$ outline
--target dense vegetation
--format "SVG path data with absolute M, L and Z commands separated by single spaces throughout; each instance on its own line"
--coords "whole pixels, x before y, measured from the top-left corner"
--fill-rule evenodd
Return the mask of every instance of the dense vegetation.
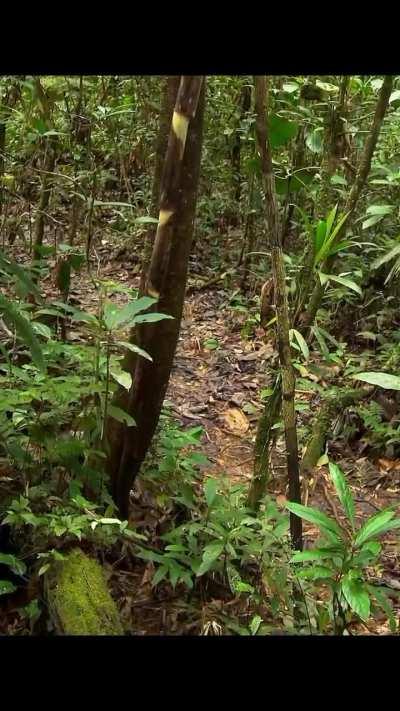
M 2 76 L 0 86 L 0 633 L 8 635 L 71 634 L 322 635 L 396 634 L 400 632 L 398 516 L 400 484 L 400 349 L 399 292 L 400 84 L 397 77 L 363 76 L 193 76 Z

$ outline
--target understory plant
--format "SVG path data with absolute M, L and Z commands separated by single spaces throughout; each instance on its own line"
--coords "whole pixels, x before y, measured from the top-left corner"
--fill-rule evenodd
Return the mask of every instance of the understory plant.
M 326 586 L 330 592 L 331 612 L 335 634 L 342 634 L 348 631 L 352 621 L 357 618 L 366 623 L 380 607 L 389 618 L 391 633 L 399 631 L 390 604 L 385 587 L 371 581 L 372 573 L 377 567 L 382 554 L 382 546 L 378 539 L 387 532 L 400 528 L 400 518 L 395 518 L 395 508 L 391 507 L 383 510 L 369 518 L 361 524 L 357 524 L 354 500 L 342 470 L 334 462 L 329 462 L 329 473 L 346 518 L 343 523 L 332 518 L 317 509 L 292 502 L 286 503 L 286 508 L 293 513 L 316 526 L 322 535 L 317 547 L 307 550 L 296 552 L 291 559 L 299 579 L 312 580 L 319 585 Z

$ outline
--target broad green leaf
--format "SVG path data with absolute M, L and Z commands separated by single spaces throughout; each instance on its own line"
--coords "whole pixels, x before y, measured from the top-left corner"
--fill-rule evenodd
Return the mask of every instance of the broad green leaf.
M 127 390 L 129 390 L 132 384 L 132 377 L 130 373 L 125 371 L 123 371 L 119 373 L 113 372 L 115 371 L 110 371 L 111 376 L 124 388 Z
M 284 144 L 296 136 L 298 129 L 298 124 L 276 115 L 269 116 L 268 132 L 269 136 L 269 140 L 272 150 Z
M 322 140 L 321 130 L 317 128 L 308 133 L 306 139 L 306 145 L 312 153 L 321 153 L 323 143 Z
M 290 329 L 290 333 L 294 335 L 297 341 L 305 360 L 308 360 L 309 356 L 309 349 L 307 344 L 304 338 L 300 332 L 295 329 Z
M 138 354 L 139 355 L 150 361 L 153 361 L 152 357 L 144 350 L 139 347 L 135 344 L 128 342 L 122 341 L 118 341 L 118 345 Z
M 136 316 L 134 322 L 137 323 L 152 323 L 168 319 L 173 319 L 174 317 L 166 314 L 160 313 L 150 313 Z
M 9 594 L 17 590 L 17 588 L 14 584 L 7 580 L 0 580 L 0 595 Z
M 292 557 L 290 562 L 294 563 L 306 561 L 322 560 L 323 559 L 332 558 L 336 556 L 343 557 L 344 549 L 340 547 L 325 547 L 327 548 L 312 549 L 295 553 Z
M 204 550 L 201 564 L 196 573 L 197 577 L 201 576 L 205 573 L 211 568 L 213 564 L 219 557 L 224 549 L 224 543 L 217 541 L 206 546 Z
M 24 562 L 20 560 L 15 556 L 10 554 L 0 553 L 0 563 L 5 565 L 9 567 L 12 571 L 18 575 L 23 575 L 26 571 L 26 566 Z
M 207 478 L 204 484 L 204 492 L 207 504 L 210 509 L 215 499 L 217 491 L 218 485 L 218 480 L 211 478 Z
M 354 501 L 343 472 L 338 465 L 332 462 L 329 462 L 329 468 L 330 476 L 335 487 L 338 496 L 344 510 L 350 522 L 353 529 L 355 525 L 355 508 Z
M 335 227 L 331 233 L 324 242 L 316 256 L 314 261 L 314 265 L 318 264 L 318 263 L 323 261 L 330 253 L 330 248 L 334 245 L 334 241 L 340 233 L 343 226 L 349 215 L 349 213 L 345 213 L 338 222 Z
M 317 225 L 315 235 L 314 246 L 314 250 L 315 256 L 319 251 L 324 242 L 326 235 L 326 221 L 320 220 Z
M 33 281 L 28 272 L 14 261 L 9 259 L 0 251 L 0 269 L 4 270 L 7 273 L 13 275 L 16 279 L 20 289 L 21 296 L 25 296 L 29 294 L 35 295 L 37 301 L 41 300 L 40 292 L 37 286 Z
M 53 333 L 50 327 L 45 324 L 42 323 L 37 321 L 32 321 L 31 324 L 33 331 L 37 334 L 42 336 L 48 340 L 52 338 L 54 334 Z
M 288 82 L 283 84 L 283 90 L 288 93 L 293 93 L 299 90 L 299 84 L 298 84 L 294 82 Z
M 355 579 L 349 574 L 342 579 L 341 587 L 343 594 L 351 609 L 363 620 L 368 620 L 370 613 L 370 601 L 368 593 L 364 585 L 359 580 Z
M 371 372 L 364 372 L 351 375 L 352 379 L 357 380 L 381 387 L 385 389 L 394 390 L 400 390 L 400 377 L 398 376 L 386 373 L 370 371 Z
M 286 507 L 289 511 L 314 524 L 326 535 L 327 534 L 337 542 L 341 543 L 343 536 L 343 532 L 338 524 L 332 519 L 325 514 L 313 508 L 309 507 L 293 502 L 287 502 Z
M 120 408 L 113 405 L 108 405 L 107 411 L 109 415 L 121 423 L 125 424 L 129 427 L 132 426 L 136 426 L 136 423 L 133 417 Z
M 315 565 L 315 566 L 308 568 L 304 568 L 297 572 L 298 577 L 315 580 L 317 579 L 330 578 L 334 576 L 336 571 L 326 566 Z
M 275 175 L 275 185 L 277 194 L 282 195 L 286 195 L 290 192 L 291 193 L 297 192 L 301 189 L 307 187 L 312 182 L 315 177 L 315 171 L 311 169 L 304 168 L 297 170 L 290 176 L 285 176 Z
M 392 213 L 394 208 L 392 205 L 371 205 L 366 209 L 366 214 L 373 215 L 387 215 Z
M 43 372 L 45 372 L 46 368 L 41 347 L 33 330 L 30 322 L 24 317 L 15 304 L 10 301 L 0 294 L 0 309 L 6 317 L 14 326 L 18 335 L 31 352 L 32 359 L 37 368 Z
M 372 216 L 366 219 L 362 224 L 362 228 L 363 230 L 367 229 L 372 226 L 376 225 L 378 223 L 383 219 L 384 215 L 372 215 Z
M 391 103 L 395 101 L 400 100 L 400 90 L 396 90 L 392 92 L 392 93 L 389 100 L 389 103 Z
M 255 615 L 252 619 L 250 625 L 250 630 L 252 634 L 252 635 L 256 635 L 259 628 L 263 620 L 262 619 L 259 615 Z
M 362 526 L 357 535 L 354 542 L 357 547 L 360 546 L 369 539 L 378 536 L 385 531 L 385 528 L 394 516 L 395 512 L 392 510 L 384 510 L 369 518 L 366 523 Z
M 352 290 L 361 295 L 362 295 L 362 291 L 360 287 L 353 281 L 349 278 L 335 275 L 329 275 L 319 272 L 320 280 L 322 285 L 328 282 L 328 281 L 332 281 L 340 284 Z

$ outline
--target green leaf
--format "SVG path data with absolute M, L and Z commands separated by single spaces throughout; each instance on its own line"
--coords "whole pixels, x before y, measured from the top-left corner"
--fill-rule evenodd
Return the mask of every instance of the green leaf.
M 382 256 L 373 261 L 371 267 L 373 269 L 378 269 L 384 264 L 390 261 L 396 257 L 400 254 L 400 244 L 394 246 L 391 250 Z
M 141 356 L 150 361 L 153 361 L 152 357 L 144 350 L 139 347 L 135 344 L 128 342 L 122 341 L 118 341 L 118 345 L 128 349 L 129 350 L 136 353 Z
M 207 478 L 204 484 L 204 492 L 207 504 L 210 509 L 215 499 L 217 491 L 218 485 L 217 479 Z
M 307 187 L 313 180 L 315 176 L 315 170 L 304 168 L 295 171 L 294 173 L 289 176 L 283 176 L 275 175 L 275 184 L 277 195 L 285 195 L 296 192 L 303 188 Z
M 400 90 L 396 90 L 392 92 L 392 93 L 389 100 L 389 103 L 391 103 L 395 101 L 400 100 Z
M 398 376 L 386 373 L 370 371 L 371 372 L 365 372 L 353 374 L 351 375 L 352 379 L 357 380 L 381 387 L 385 389 L 394 390 L 400 390 L 400 377 Z
M 35 284 L 26 270 L 20 266 L 14 261 L 9 259 L 0 251 L 0 269 L 4 270 L 5 272 L 14 276 L 19 284 L 21 296 L 26 296 L 33 293 L 38 301 L 41 300 L 40 292 L 36 284 Z
M 159 220 L 156 218 L 145 216 L 140 217 L 136 218 L 134 222 L 137 224 L 158 224 Z
M 331 578 L 335 575 L 335 571 L 328 567 L 316 565 L 309 568 L 305 568 L 297 572 L 297 575 L 302 578 L 315 580 L 325 578 Z
M 314 265 L 324 261 L 326 257 L 330 254 L 330 250 L 334 243 L 335 238 L 337 237 L 349 215 L 349 213 L 345 213 L 340 219 L 331 233 L 325 240 L 316 256 L 314 261 Z
M 259 615 L 255 615 L 252 619 L 250 625 L 250 630 L 252 634 L 252 635 L 256 635 L 259 628 L 263 620 L 262 619 Z
M 340 284 L 354 291 L 360 295 L 362 295 L 362 291 L 360 287 L 353 281 L 349 278 L 340 276 L 323 274 L 324 273 L 320 272 L 319 273 L 320 280 L 322 285 L 328 282 L 328 281 L 332 281 Z
M 396 514 L 393 510 L 384 510 L 369 518 L 359 531 L 355 539 L 355 546 L 360 546 L 369 539 L 377 536 L 384 532 L 386 526 Z
M 9 594 L 15 591 L 17 588 L 14 584 L 9 581 L 5 580 L 0 580 L 0 595 Z
M 129 390 L 132 384 L 132 377 L 130 373 L 125 371 L 118 373 L 111 371 L 110 372 L 111 376 L 124 388 L 127 390 Z
M 160 313 L 151 313 L 147 314 L 141 315 L 135 317 L 135 323 L 152 323 L 168 319 L 173 319 L 174 317 L 166 314 Z
M 367 229 L 372 226 L 373 226 L 378 223 L 383 219 L 384 215 L 373 215 L 370 217 L 362 223 L 362 228 L 363 230 Z
M 307 134 L 306 141 L 306 145 L 312 153 L 320 153 L 322 149 L 323 142 L 322 141 L 321 130 L 317 128 Z
M 326 236 L 327 226 L 326 221 L 320 220 L 317 225 L 315 234 L 314 247 L 314 251 L 316 255 L 321 248 L 324 242 Z
M 329 213 L 326 220 L 326 236 L 329 237 L 331 233 L 332 227 L 334 223 L 337 216 L 338 206 L 338 204 L 336 204 Z
M 392 634 L 396 633 L 397 629 L 396 619 L 393 613 L 393 608 L 390 600 L 386 594 L 377 586 L 368 585 L 367 587 L 369 591 L 375 598 L 379 606 L 380 606 L 387 616 L 389 623 L 390 630 Z
M 0 553 L 0 563 L 5 565 L 9 567 L 12 571 L 18 575 L 23 575 L 26 571 L 26 567 L 25 563 L 17 558 L 16 556 L 9 554 Z
M 329 462 L 329 473 L 342 506 L 350 522 L 353 529 L 355 525 L 355 508 L 354 501 L 347 483 L 343 472 L 338 465 L 332 462 Z
M 282 87 L 285 92 L 289 93 L 293 93 L 299 90 L 299 84 L 298 84 L 294 82 L 286 82 L 288 83 L 284 83 Z
M 332 558 L 336 556 L 343 557 L 344 549 L 340 547 L 328 547 L 324 548 L 319 548 L 296 552 L 291 558 L 290 562 L 294 563 L 306 561 L 322 560 L 323 559 Z
M 215 561 L 219 558 L 224 549 L 224 543 L 216 541 L 210 544 L 205 547 L 203 554 L 202 561 L 199 568 L 196 573 L 197 577 L 199 577 L 206 573 L 212 566 Z
M 330 353 L 325 340 L 320 330 L 317 326 L 312 326 L 311 329 L 312 332 L 315 336 L 317 340 L 321 350 L 321 353 L 326 360 L 329 360 Z
M 30 323 L 20 312 L 16 306 L 1 294 L 0 295 L 0 309 L 6 317 L 14 326 L 18 335 L 29 349 L 31 353 L 32 359 L 37 368 L 43 372 L 46 372 L 46 368 L 41 347 L 39 341 L 38 341 Z
M 37 321 L 32 321 L 31 323 L 32 329 L 33 329 L 35 333 L 42 336 L 48 340 L 52 338 L 53 334 L 51 328 L 45 324 L 42 323 Z
M 336 522 L 325 514 L 313 508 L 309 507 L 293 502 L 287 502 L 286 507 L 289 511 L 314 524 L 327 536 L 340 544 L 343 537 L 343 532 Z
M 298 129 L 298 124 L 283 118 L 276 115 L 269 116 L 268 129 L 269 140 L 272 150 L 284 144 L 296 136 Z
M 290 329 L 290 334 L 294 335 L 297 341 L 305 360 L 308 360 L 309 356 L 309 349 L 307 344 L 304 338 L 300 332 L 295 329 Z
M 132 426 L 136 426 L 136 423 L 133 417 L 120 408 L 113 405 L 108 405 L 108 409 L 107 411 L 109 415 L 121 423 L 125 424 L 129 427 Z
M 387 215 L 392 213 L 394 208 L 392 205 L 371 205 L 366 209 L 366 214 L 375 215 Z
M 370 601 L 368 593 L 364 585 L 358 580 L 352 577 L 351 572 L 342 579 L 341 587 L 343 594 L 351 609 L 363 620 L 368 620 L 370 613 Z

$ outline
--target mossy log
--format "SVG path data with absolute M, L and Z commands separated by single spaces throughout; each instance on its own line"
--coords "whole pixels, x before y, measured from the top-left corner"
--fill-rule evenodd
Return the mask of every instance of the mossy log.
M 45 589 L 51 621 L 52 620 L 57 635 L 108 636 L 124 635 L 123 629 L 115 603 L 111 596 L 100 564 L 77 548 L 66 555 L 65 559 L 56 563 L 46 575 L 45 580 Z

